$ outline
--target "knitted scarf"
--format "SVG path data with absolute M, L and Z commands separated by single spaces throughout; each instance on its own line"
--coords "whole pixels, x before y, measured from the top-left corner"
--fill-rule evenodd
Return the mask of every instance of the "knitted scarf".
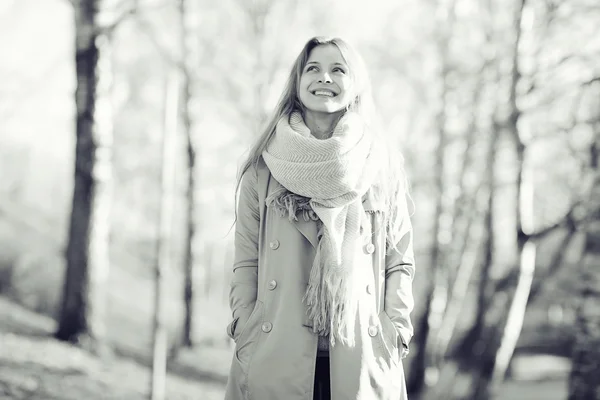
M 288 191 L 309 199 L 309 203 L 322 224 L 322 231 L 311 270 L 307 289 L 303 299 L 306 303 L 308 316 L 312 323 L 314 332 L 322 336 L 329 336 L 332 347 L 337 340 L 352 347 L 355 342 L 354 333 L 359 294 L 355 277 L 353 260 L 356 249 L 361 247 L 361 234 L 371 238 L 371 227 L 363 208 L 362 197 L 373 185 L 377 171 L 372 136 L 358 115 L 348 112 L 341 118 L 330 139 L 320 140 L 314 137 L 304 123 L 300 113 L 294 112 L 289 117 L 285 116 L 277 123 L 275 135 L 262 155 L 265 162 L 274 178 Z M 281 193 L 275 193 L 267 199 L 267 204 L 282 199 Z

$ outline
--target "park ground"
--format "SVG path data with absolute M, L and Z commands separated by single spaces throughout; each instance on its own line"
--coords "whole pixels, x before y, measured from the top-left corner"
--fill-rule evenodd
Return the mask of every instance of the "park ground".
M 15 304 L 6 298 L 0 297 L 0 399 L 39 400 L 141 400 L 147 398 L 150 375 L 149 360 L 143 357 L 117 351 L 107 358 L 101 359 L 81 348 L 54 340 L 51 335 L 56 323 L 50 318 L 33 312 Z M 172 400 L 222 400 L 231 356 L 231 349 L 226 346 L 199 346 L 192 351 L 183 351 L 169 369 L 167 384 L 167 399 Z M 545 355 L 517 356 L 513 364 L 513 377 L 504 384 L 501 393 L 495 400 L 564 400 L 566 396 L 566 383 L 568 372 L 568 361 L 560 357 Z

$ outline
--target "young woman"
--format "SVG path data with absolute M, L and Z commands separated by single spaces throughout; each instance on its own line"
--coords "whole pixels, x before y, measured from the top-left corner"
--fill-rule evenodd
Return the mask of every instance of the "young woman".
M 360 400 L 407 399 L 402 360 L 406 355 L 413 332 L 410 316 L 413 306 L 412 283 L 414 272 L 411 223 L 408 215 L 406 186 L 399 156 L 395 156 L 377 127 L 366 69 L 358 53 L 343 40 L 316 37 L 308 41 L 297 58 L 281 99 L 266 129 L 253 148 L 240 173 L 235 240 L 235 256 L 230 296 L 233 319 L 227 330 L 236 345 L 226 392 L 226 400 L 309 400 L 313 399 Z

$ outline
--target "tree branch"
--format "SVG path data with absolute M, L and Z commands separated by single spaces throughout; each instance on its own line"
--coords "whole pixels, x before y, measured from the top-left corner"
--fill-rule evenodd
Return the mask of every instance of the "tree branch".
M 538 240 L 542 239 L 551 233 L 562 228 L 567 228 L 570 233 L 576 231 L 578 226 L 584 221 L 592 216 L 591 212 L 579 218 L 575 218 L 574 215 L 578 207 L 583 202 L 579 201 L 572 205 L 572 207 L 565 216 L 555 223 L 536 232 L 531 234 L 526 234 L 523 232 L 519 232 L 519 236 L 525 239 L 525 241 L 532 240 Z M 518 278 L 519 272 L 518 270 L 513 269 L 503 278 L 497 281 L 494 287 L 494 292 L 499 292 L 503 291 Z M 555 266 L 551 269 L 559 268 Z
M 568 230 L 556 251 L 551 261 L 549 266 L 543 276 L 534 282 L 530 293 L 529 302 L 533 301 L 537 296 L 541 290 L 542 283 L 553 276 L 559 271 L 564 259 L 564 251 L 570 244 L 573 238 L 571 238 L 577 229 L 577 225 L 568 225 Z M 505 276 L 494 284 L 494 292 L 501 292 L 505 290 L 514 282 L 518 279 L 519 273 L 518 269 L 513 269 Z
M 569 226 L 568 230 L 561 242 L 556 248 L 554 255 L 548 267 L 541 278 L 534 280 L 529 296 L 528 301 L 530 303 L 534 302 L 537 297 L 541 292 L 543 285 L 548 279 L 553 277 L 560 269 L 566 257 L 567 250 L 575 236 L 576 227 L 574 226 Z
M 145 20 L 140 18 L 136 18 L 136 22 L 143 32 L 151 42 L 162 58 L 168 63 L 182 71 L 185 71 L 185 67 L 181 61 L 167 50 L 164 46 L 162 46 L 156 38 L 152 29 Z
M 595 76 L 597 77 L 592 78 L 589 80 L 582 82 L 582 86 L 587 86 L 591 85 L 596 82 L 600 82 L 600 76 Z
M 577 209 L 582 203 L 581 201 L 577 201 L 564 216 L 555 223 L 544 228 L 536 232 L 532 233 L 521 233 L 525 238 L 527 240 L 538 240 L 542 239 L 551 233 L 557 230 L 565 227 L 576 226 L 580 223 L 587 219 L 590 215 L 586 215 L 582 218 L 578 219 L 574 218 L 574 214 Z
M 135 4 L 124 11 L 111 23 L 105 26 L 100 26 L 98 34 L 104 34 L 109 36 L 113 36 L 112 35 L 118 26 L 126 20 L 136 15 L 138 11 L 137 4 Z

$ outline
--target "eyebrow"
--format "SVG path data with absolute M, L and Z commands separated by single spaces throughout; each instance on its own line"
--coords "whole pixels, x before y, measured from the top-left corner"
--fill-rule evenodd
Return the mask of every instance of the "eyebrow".
M 336 62 L 331 65 L 346 67 L 347 69 L 347 65 L 340 63 Z M 320 65 L 320 63 L 315 61 L 309 61 L 311 62 L 307 62 L 306 66 L 313 64 Z

